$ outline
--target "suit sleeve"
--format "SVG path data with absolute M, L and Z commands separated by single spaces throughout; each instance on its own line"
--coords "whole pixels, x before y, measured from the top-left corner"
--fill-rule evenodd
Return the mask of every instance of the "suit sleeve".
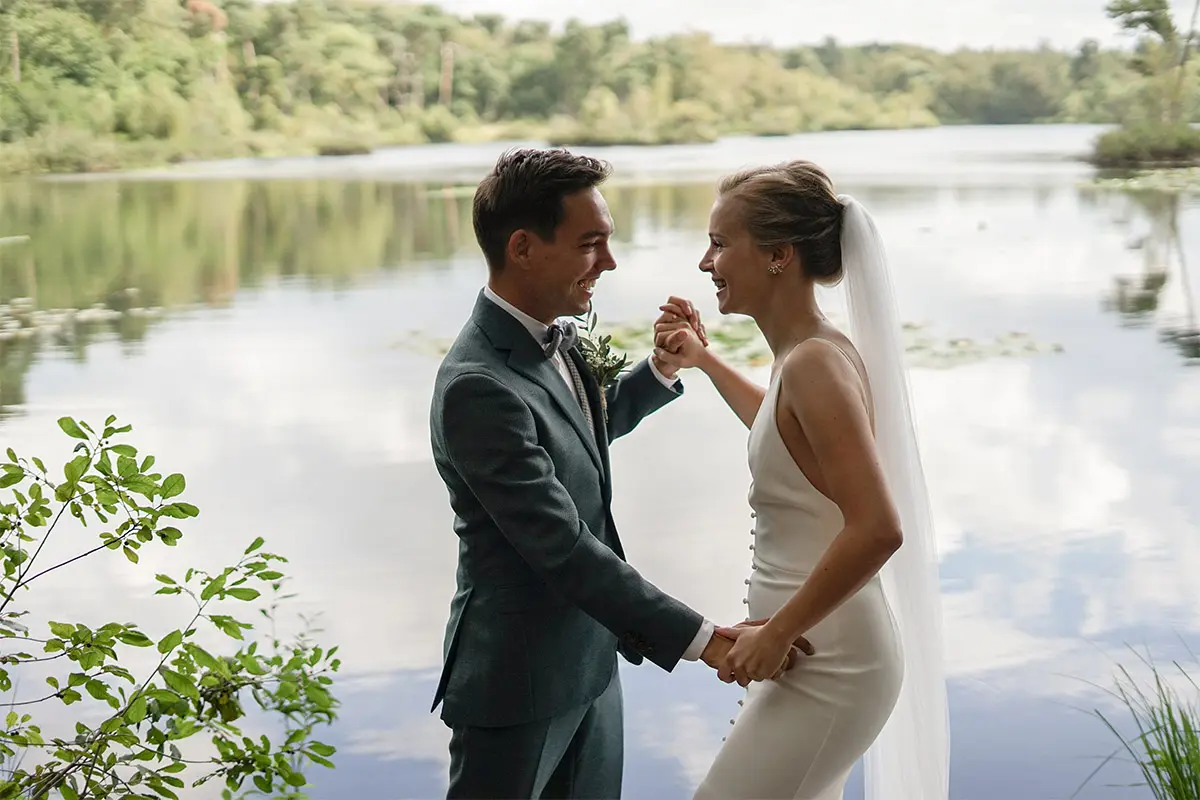
M 664 670 L 671 671 L 692 642 L 703 621 L 698 613 L 656 588 L 589 531 L 565 487 L 556 479 L 552 459 L 538 443 L 533 416 L 525 402 L 493 376 L 470 372 L 453 378 L 444 390 L 441 412 L 445 451 L 456 471 L 517 552 L 546 583 Z
M 683 381 L 676 381 L 673 387 L 666 386 L 654 372 L 647 359 L 640 362 L 625 374 L 612 386 L 607 389 L 608 419 L 607 424 L 609 440 L 614 440 L 631 432 L 645 417 L 681 396 L 683 392 Z

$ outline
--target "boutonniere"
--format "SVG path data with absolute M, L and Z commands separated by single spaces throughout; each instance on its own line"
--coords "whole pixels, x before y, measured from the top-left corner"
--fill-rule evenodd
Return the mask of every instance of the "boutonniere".
M 607 407 L 606 390 L 615 383 L 628 366 L 628 355 L 611 347 L 611 335 L 599 335 L 596 331 L 598 319 L 594 311 L 590 309 L 587 313 L 576 318 L 580 321 L 578 347 L 588 369 L 600 388 L 600 401 L 607 423 Z

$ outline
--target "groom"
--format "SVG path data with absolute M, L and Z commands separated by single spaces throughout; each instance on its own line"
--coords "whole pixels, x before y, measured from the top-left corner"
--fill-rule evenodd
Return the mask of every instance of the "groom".
M 442 363 L 432 395 L 431 432 L 434 460 L 448 490 L 460 544 L 456 586 L 445 636 L 444 665 L 433 703 L 451 730 L 449 798 L 619 798 L 622 780 L 623 718 L 616 652 L 636 665 L 647 659 L 670 672 L 681 658 L 720 668 L 732 643 L 699 614 L 656 588 L 627 563 L 611 512 L 610 440 L 628 434 L 644 418 L 683 393 L 674 368 L 650 359 L 637 365 L 606 391 L 599 387 L 579 353 L 574 326 L 556 320 L 587 312 L 598 277 L 617 267 L 608 244 L 614 225 L 598 187 L 610 173 L 608 164 L 561 150 L 524 149 L 504 154 L 476 190 L 473 209 L 475 234 L 489 266 L 489 278 L 469 320 Z

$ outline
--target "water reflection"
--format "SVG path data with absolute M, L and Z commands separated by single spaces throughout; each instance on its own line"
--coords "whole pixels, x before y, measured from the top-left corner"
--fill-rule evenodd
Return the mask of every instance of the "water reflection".
M 1200 364 L 1200 320 L 1197 315 L 1197 295 L 1188 266 L 1188 253 L 1183 241 L 1180 218 L 1185 209 L 1183 196 L 1176 193 L 1154 192 L 1130 192 L 1109 199 L 1136 209 L 1146 221 L 1148 230 L 1130 240 L 1128 247 L 1143 254 L 1142 270 L 1136 275 L 1114 275 L 1112 291 L 1106 299 L 1106 306 L 1120 316 L 1123 325 L 1134 327 L 1153 325 L 1163 341 L 1175 347 L 1186 363 Z M 1129 214 L 1121 214 L 1121 218 L 1128 219 Z
M 259 532 L 290 558 L 301 610 L 323 612 L 322 625 L 344 656 L 339 770 L 317 775 L 319 797 L 437 797 L 446 782 L 445 727 L 428 713 L 456 553 L 443 489 L 429 462 L 427 411 L 435 358 L 394 345 L 415 329 L 439 338 L 453 335 L 470 309 L 482 274 L 472 242 L 468 193 L 447 184 L 233 180 L 229 181 L 17 184 L 0 196 L 0 234 L 30 233 L 28 246 L 0 250 L 0 303 L 31 296 L 40 308 L 111 308 L 114 322 L 72 342 L 45 335 L 0 343 L 0 441 L 49 456 L 61 450 L 52 420 L 61 413 L 116 414 L 134 423 L 138 442 L 189 478 L 189 493 L 203 511 L 178 551 L 146 551 L 142 563 L 53 578 L 63 605 L 115 604 L 113 616 L 154 614 L 152 574 L 232 555 Z M 905 318 L 930 321 L 945 335 L 993 336 L 1016 328 L 1065 345 L 1065 354 L 914 372 L 913 385 L 942 550 L 954 734 L 954 798 L 1066 798 L 1113 744 L 1103 725 L 1080 711 L 1105 701 L 1087 682 L 1106 685 L 1126 642 L 1146 642 L 1168 658 L 1176 633 L 1194 642 L 1200 629 L 1198 502 L 1191 488 L 1200 480 L 1200 371 L 1178 369 L 1177 351 L 1159 347 L 1155 332 L 1196 319 L 1181 253 L 1200 254 L 1200 228 L 1178 203 L 1093 193 L 1070 186 L 898 186 L 864 180 L 844 187 L 873 208 L 889 241 Z M 720 621 L 741 618 L 747 540 L 745 433 L 703 379 L 692 377 L 687 396 L 614 449 L 616 513 L 632 561 L 663 588 Z M 710 288 L 696 270 L 712 191 L 708 183 L 640 184 L 607 191 L 617 226 L 620 269 L 604 279 L 602 319 L 647 321 L 668 291 L 692 295 L 708 317 L 716 314 Z M 685 798 L 711 761 L 739 695 L 699 666 L 685 664 L 674 674 L 625 667 L 628 798 Z M 113 327 L 133 287 L 142 306 L 165 309 L 139 329 Z M 1118 765 L 1103 772 L 1100 784 L 1128 781 L 1132 772 Z M 684 442 L 687 469 L 663 469 Z M 1097 798 L 1141 796 L 1096 785 Z M 1145 330 L 1113 324 L 1135 318 L 1155 321 Z

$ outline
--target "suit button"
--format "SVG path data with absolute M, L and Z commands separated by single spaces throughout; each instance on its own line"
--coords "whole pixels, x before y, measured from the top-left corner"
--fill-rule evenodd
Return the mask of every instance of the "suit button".
M 757 515 L 756 511 L 752 511 L 750 514 L 751 519 L 752 518 L 756 518 L 758 516 Z
M 744 603 L 742 604 L 748 605 L 749 601 L 748 602 L 748 598 L 744 598 L 742 602 Z
M 740 700 L 736 703 L 740 706 L 744 706 L 744 700 Z
M 749 578 L 747 578 L 743 580 L 745 585 L 750 585 L 751 583 L 750 579 Z
M 729 723 L 730 725 L 734 725 L 735 724 L 735 720 L 734 719 L 730 719 Z
M 753 551 L 755 549 L 755 545 L 754 544 L 750 544 L 752 545 L 749 545 L 749 550 Z

